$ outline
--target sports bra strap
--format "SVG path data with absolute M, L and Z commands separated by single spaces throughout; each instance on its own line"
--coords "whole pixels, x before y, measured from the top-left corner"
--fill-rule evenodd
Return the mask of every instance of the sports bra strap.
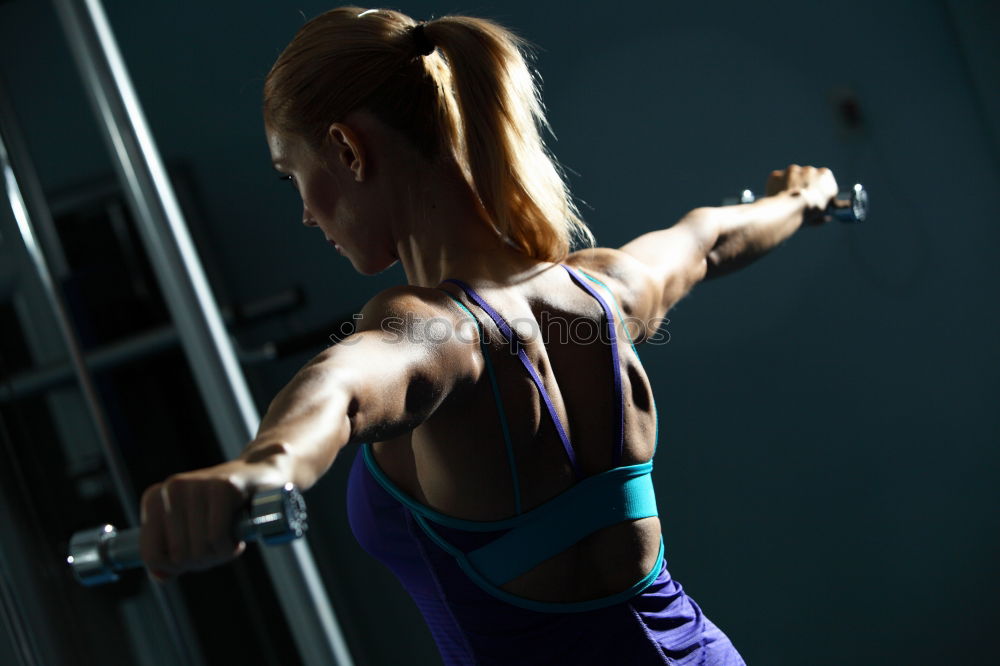
M 503 584 L 568 548 L 590 534 L 602 528 L 619 523 L 658 515 L 651 477 L 652 462 L 620 467 L 586 478 L 546 504 L 533 520 L 514 528 L 501 537 L 467 554 L 468 560 L 482 576 L 495 585 Z
M 410 514 L 429 538 L 454 558 L 463 571 L 479 586 L 489 594 L 518 606 L 544 612 L 578 612 L 598 608 L 629 599 L 640 592 L 655 579 L 664 561 L 662 535 L 656 563 L 644 577 L 627 590 L 613 596 L 582 602 L 561 603 L 537 602 L 505 592 L 499 586 L 536 566 L 591 533 L 613 524 L 658 515 L 651 475 L 653 461 L 612 469 L 584 479 L 540 505 L 515 517 L 492 521 L 474 521 L 446 515 L 418 502 L 399 488 L 382 472 L 372 454 L 370 443 L 360 445 L 365 466 L 382 488 L 409 510 Z M 439 526 L 469 532 L 489 532 L 508 531 L 497 539 L 470 552 L 463 551 L 439 534 Z
M 575 478 L 579 480 L 583 476 L 578 464 L 575 453 L 544 384 L 520 343 L 516 334 L 502 317 L 466 283 L 456 279 L 449 278 L 443 281 L 455 283 L 466 293 L 468 297 L 489 315 L 493 320 L 510 346 L 511 352 L 516 354 L 530 376 L 544 402 L 556 429 L 574 472 Z
M 603 282 L 581 269 L 577 268 L 576 270 L 593 282 L 604 288 L 608 293 L 617 313 L 623 325 L 623 329 L 629 341 L 632 350 L 637 360 L 641 362 L 641 358 L 637 350 L 633 339 L 625 323 L 625 318 L 620 309 L 617 301 L 614 296 L 614 292 Z M 655 403 L 655 396 L 650 396 L 652 402 L 654 421 L 654 457 L 658 444 L 659 421 Z
M 605 314 L 612 356 L 612 363 L 615 394 L 615 408 L 616 412 L 615 425 L 616 434 L 613 458 L 613 467 L 617 467 L 621 463 L 624 447 L 624 403 L 620 361 L 618 352 L 615 317 L 607 303 L 596 290 L 592 287 L 572 269 L 564 264 L 559 264 L 567 271 L 574 281 L 599 302 Z
M 496 374 L 489 356 L 481 325 L 478 320 L 459 299 L 442 289 L 463 311 L 465 311 L 475 324 L 479 335 L 481 349 L 491 384 L 501 424 L 501 429 L 505 444 L 509 466 L 512 478 L 515 509 L 515 514 L 522 514 L 520 486 L 515 462 L 513 446 L 505 413 Z

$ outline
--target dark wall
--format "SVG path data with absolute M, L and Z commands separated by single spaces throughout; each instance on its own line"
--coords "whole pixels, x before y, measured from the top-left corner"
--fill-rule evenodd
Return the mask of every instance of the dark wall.
M 699 286 L 669 314 L 670 344 L 639 349 L 653 380 L 661 424 L 655 476 L 670 570 L 753 665 L 986 663 L 998 589 L 1000 443 L 996 250 L 1000 235 L 994 204 L 999 176 L 998 10 L 986 2 L 713 3 L 706 4 L 482 2 L 470 6 L 412 1 L 395 6 L 419 19 L 460 11 L 496 18 L 542 47 L 538 63 L 558 155 L 601 245 L 616 246 L 647 230 L 668 226 L 689 208 L 713 204 L 747 186 L 762 188 L 768 172 L 794 162 L 832 167 L 843 189 L 860 180 L 872 193 L 871 223 L 807 229 L 746 270 Z M 307 308 L 247 331 L 247 342 L 308 330 L 404 278 L 399 267 L 367 280 L 302 223 L 297 195 L 271 172 L 259 111 L 262 77 L 299 25 L 330 6 L 320 3 L 139 3 L 115 0 L 105 4 L 162 155 L 191 168 L 201 204 L 198 220 L 220 274 L 215 289 L 240 302 L 298 283 L 308 290 Z M 55 17 L 47 3 L 13 2 L 0 6 L 1 66 L 43 184 L 49 193 L 111 173 L 110 163 Z M 313 543 L 361 663 L 434 663 L 434 647 L 418 613 L 389 574 L 360 550 L 347 528 L 342 496 L 353 448 L 311 493 L 320 525 Z M 254 371 L 254 393 L 263 407 L 308 356 L 301 356 Z M 844 114 L 844 101 L 854 99 L 861 114 Z

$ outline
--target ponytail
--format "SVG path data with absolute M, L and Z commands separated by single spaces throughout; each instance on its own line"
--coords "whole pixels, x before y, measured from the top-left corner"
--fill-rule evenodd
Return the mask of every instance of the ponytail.
M 498 233 L 528 256 L 543 261 L 563 261 L 574 243 L 594 247 L 594 236 L 579 215 L 561 170 L 542 140 L 541 129 L 549 129 L 537 81 L 526 61 L 531 55 L 527 42 L 498 24 L 485 19 L 450 15 L 425 23 L 415 40 L 413 19 L 396 11 L 345 7 L 328 11 L 305 24 L 271 69 L 264 86 L 264 122 L 275 130 L 294 133 L 318 145 L 327 140 L 326 127 L 356 108 L 364 108 L 408 137 L 427 159 L 454 157 Z M 430 47 L 437 47 L 427 56 L 419 55 Z

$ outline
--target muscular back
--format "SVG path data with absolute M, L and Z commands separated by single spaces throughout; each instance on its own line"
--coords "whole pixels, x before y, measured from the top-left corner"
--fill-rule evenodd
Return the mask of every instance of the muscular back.
M 534 322 L 538 334 L 528 335 L 529 329 L 519 327 L 526 354 L 536 368 L 571 441 L 583 474 L 588 477 L 611 468 L 615 441 L 615 400 L 611 349 L 598 334 L 604 328 L 602 307 L 557 265 L 543 263 L 522 282 L 503 285 L 470 285 L 508 322 Z M 499 416 L 488 377 L 483 373 L 479 381 L 452 393 L 425 422 L 401 436 L 373 443 L 375 459 L 390 479 L 417 500 L 445 514 L 469 520 L 500 520 L 515 515 L 513 486 Z M 657 558 L 660 530 L 658 518 L 651 517 L 602 529 L 501 587 L 511 593 L 540 601 L 574 602 L 624 591 L 651 569 Z M 439 287 L 462 301 L 479 321 L 488 340 L 514 448 L 524 512 L 567 490 L 574 482 L 572 469 L 542 398 L 519 359 L 508 351 L 493 321 L 450 282 Z M 624 450 L 620 465 L 642 463 L 653 457 L 655 418 L 650 383 L 619 324 L 618 350 L 625 408 Z M 636 295 L 628 287 L 641 278 L 618 251 L 603 249 L 572 254 L 565 263 L 583 270 L 605 283 L 614 293 L 596 287 L 609 302 L 612 295 L 626 313 L 634 311 Z M 469 316 L 450 300 L 449 320 Z

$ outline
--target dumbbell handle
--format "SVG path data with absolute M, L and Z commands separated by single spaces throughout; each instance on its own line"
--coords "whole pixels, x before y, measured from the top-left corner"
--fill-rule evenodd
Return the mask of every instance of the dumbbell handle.
M 113 525 L 108 524 L 76 532 L 71 538 L 67 561 L 78 581 L 85 586 L 93 586 L 119 580 L 118 572 L 143 566 L 139 549 L 140 528 L 132 528 L 119 531 Z M 290 483 L 281 488 L 258 492 L 252 498 L 247 508 L 241 511 L 233 527 L 235 536 L 240 540 L 250 542 L 257 541 L 269 545 L 286 543 L 302 536 L 307 528 L 307 517 L 304 499 L 299 491 Z
M 827 208 L 826 212 L 838 221 L 849 223 L 860 223 L 866 220 L 868 213 L 869 198 L 866 189 L 860 184 L 856 184 L 848 191 L 839 193 L 835 199 Z M 750 190 L 745 188 L 739 197 L 723 199 L 723 205 L 727 205 L 753 203 L 758 197 Z

